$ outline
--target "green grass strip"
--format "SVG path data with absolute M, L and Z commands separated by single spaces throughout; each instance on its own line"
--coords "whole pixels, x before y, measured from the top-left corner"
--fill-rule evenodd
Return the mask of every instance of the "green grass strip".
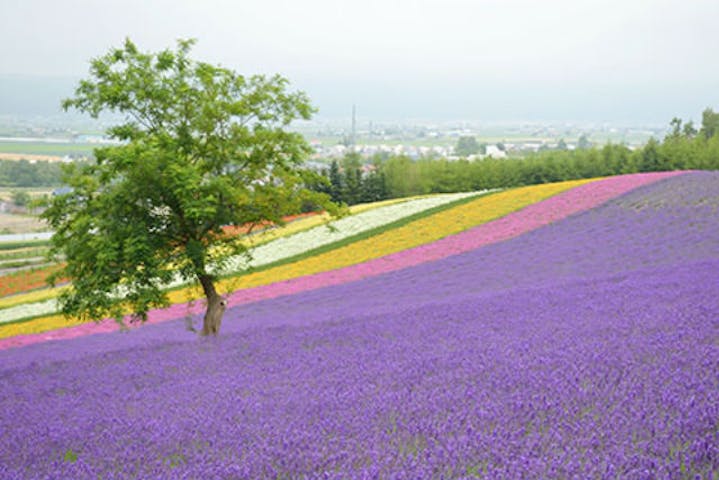
M 486 192 L 475 195 L 462 198 L 455 201 L 427 209 L 402 218 L 395 221 L 322 246 L 309 250 L 305 252 L 270 263 L 239 272 L 228 273 L 218 277 L 218 279 L 229 279 L 236 278 L 253 273 L 296 262 L 313 256 L 331 251 L 405 225 L 415 221 L 473 201 L 483 196 L 491 195 L 500 191 L 501 190 Z M 189 282 L 165 290 L 171 292 L 186 288 L 193 283 Z
M 47 248 L 27 248 L 25 249 L 15 249 L 19 251 L 10 251 L 6 253 L 0 253 L 0 261 L 11 260 L 17 260 L 33 258 L 39 257 L 43 257 L 47 254 L 48 250 Z
M 310 257 L 328 252 L 408 224 L 424 218 L 476 200 L 481 197 L 500 192 L 500 190 L 481 193 L 463 198 L 415 213 L 392 222 L 310 250 L 302 253 L 260 266 L 239 272 L 228 273 L 219 277 L 221 279 L 227 279 L 240 277 L 249 274 L 296 262 Z M 2 323 L 2 325 L 9 325 L 15 323 L 19 323 L 48 316 L 47 314 L 37 315 Z M 166 293 L 184 289 L 193 284 L 189 282 L 167 289 Z M 320 226 L 311 228 L 319 228 Z
M 494 191 L 477 194 L 473 196 L 466 197 L 444 204 L 424 210 L 402 218 L 395 221 L 354 235 L 304 252 L 293 256 L 278 260 L 274 262 L 245 270 L 241 272 L 230 273 L 221 276 L 222 279 L 234 278 L 253 273 L 259 272 L 280 266 L 296 262 L 317 255 L 326 253 L 348 245 L 386 232 L 393 229 L 401 227 L 413 222 L 424 218 L 476 200 L 481 197 L 497 193 L 499 191 Z
M 0 261 L 0 269 L 11 269 L 29 266 L 36 266 L 48 263 L 46 259 L 41 257 L 33 259 L 19 259 L 8 261 Z
M 27 241 L 10 242 L 0 243 L 0 251 L 14 250 L 23 248 L 32 247 L 43 247 L 51 245 L 49 240 L 29 240 Z
M 2 141 L 0 144 L 0 152 L 4 153 L 36 155 L 47 155 L 62 156 L 68 154 L 72 154 L 91 155 L 95 148 L 103 145 L 75 143 L 60 143 L 38 142 L 22 142 Z

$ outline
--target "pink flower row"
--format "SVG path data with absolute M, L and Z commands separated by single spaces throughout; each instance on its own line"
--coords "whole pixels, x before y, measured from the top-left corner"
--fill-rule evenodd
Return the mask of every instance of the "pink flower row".
M 234 292 L 227 298 L 230 307 L 353 281 L 444 258 L 509 239 L 592 208 L 638 187 L 687 172 L 660 172 L 628 175 L 611 177 L 582 185 L 493 221 L 431 243 L 351 266 Z M 91 323 L 44 333 L 0 339 L 0 350 L 50 340 L 65 339 L 92 334 L 116 331 L 120 327 L 112 320 L 107 319 L 99 323 Z M 199 313 L 204 309 L 201 301 L 190 308 L 185 304 L 177 304 L 167 308 L 150 312 L 148 323 L 157 323 L 184 317 L 190 312 Z

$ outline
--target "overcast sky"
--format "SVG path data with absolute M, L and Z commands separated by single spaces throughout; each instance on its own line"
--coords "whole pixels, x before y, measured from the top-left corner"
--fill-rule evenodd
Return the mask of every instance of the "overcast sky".
M 306 91 L 320 110 L 320 117 L 348 117 L 354 102 L 361 118 L 390 119 L 463 119 L 481 121 L 537 120 L 651 121 L 665 124 L 674 116 L 698 118 L 703 107 L 719 108 L 719 37 L 716 33 L 719 0 L 309 0 L 0 0 L 0 77 L 19 79 L 29 75 L 80 78 L 87 74 L 88 60 L 129 37 L 143 50 L 155 50 L 174 45 L 176 38 L 197 38 L 193 56 L 246 73 L 281 73 L 289 78 L 293 86 Z

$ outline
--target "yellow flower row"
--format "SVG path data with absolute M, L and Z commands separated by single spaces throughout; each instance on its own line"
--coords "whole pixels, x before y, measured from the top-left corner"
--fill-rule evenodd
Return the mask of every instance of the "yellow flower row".
M 218 291 L 227 292 L 263 285 L 348 266 L 428 243 L 490 221 L 593 180 L 580 180 L 519 188 L 484 196 L 437 214 L 417 220 L 406 225 L 325 253 L 290 264 L 278 266 L 270 269 L 220 281 Z M 55 315 L 26 322 L 0 327 L 0 338 L 23 334 L 36 333 L 74 325 L 80 322 Z M 196 288 L 188 287 L 169 292 L 170 303 L 180 303 L 199 298 L 201 292 Z
M 579 186 L 593 180 L 580 180 L 518 188 L 485 196 L 434 215 L 415 221 L 403 226 L 322 254 L 296 262 L 222 281 L 220 287 L 225 292 L 258 286 L 302 276 L 340 268 L 359 263 L 438 240 L 442 238 L 490 221 L 569 189 Z
M 5 338 L 14 336 L 45 332 L 82 324 L 82 321 L 74 318 L 67 318 L 59 314 L 55 314 L 50 316 L 38 318 L 27 322 L 15 323 L 0 325 L 0 338 Z
M 292 222 L 282 227 L 267 230 L 254 235 L 246 241 L 247 246 L 256 246 L 278 238 L 298 233 L 323 224 L 330 218 L 325 214 L 305 218 Z M 23 304 L 38 302 L 51 299 L 57 297 L 64 287 L 51 288 L 0 298 L 0 309 L 7 308 Z M 378 202 L 357 205 L 350 207 L 351 214 L 355 214 L 377 208 L 411 200 L 419 197 L 394 199 Z

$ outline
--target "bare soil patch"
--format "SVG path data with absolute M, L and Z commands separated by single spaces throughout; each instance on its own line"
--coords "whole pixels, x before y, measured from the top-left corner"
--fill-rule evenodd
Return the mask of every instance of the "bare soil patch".
M 49 230 L 48 229 L 47 225 L 37 217 L 29 215 L 21 215 L 5 213 L 0 213 L 0 233 L 30 233 Z

